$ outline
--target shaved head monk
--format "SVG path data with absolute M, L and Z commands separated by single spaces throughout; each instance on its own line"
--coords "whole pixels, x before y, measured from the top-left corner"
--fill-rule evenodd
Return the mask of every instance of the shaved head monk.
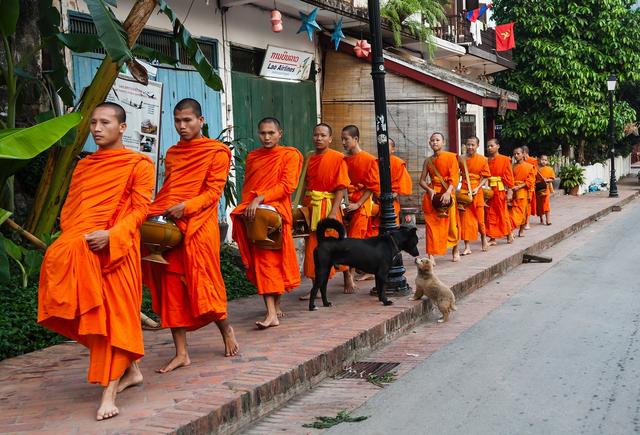
M 90 356 L 88 380 L 104 387 L 96 418 L 102 420 L 117 416 L 116 395 L 126 387 L 141 383 L 143 378 L 136 361 L 144 355 L 140 313 L 142 294 L 142 285 L 140 265 L 140 227 L 146 216 L 154 185 L 154 170 L 152 161 L 141 154 L 124 148 L 122 138 L 126 125 L 125 113 L 121 106 L 113 103 L 103 103 L 98 105 L 91 116 L 90 130 L 99 151 L 80 160 L 73 173 L 69 190 L 60 217 L 61 235 L 47 250 L 41 268 L 38 301 L 38 323 L 88 347 Z
M 202 136 L 202 127 L 205 122 L 200 104 L 194 99 L 182 99 L 174 108 L 174 125 L 180 137 L 180 141 L 168 150 L 165 159 L 165 177 L 163 185 L 149 209 L 148 217 L 161 215 L 173 220 L 183 233 L 182 242 L 164 255 L 169 265 L 147 262 L 143 263 L 144 279 L 152 293 L 154 311 L 160 316 L 163 328 L 171 328 L 176 354 L 165 366 L 157 369 L 157 373 L 165 373 L 191 364 L 187 348 L 187 331 L 194 331 L 214 321 L 221 332 L 225 348 L 224 356 L 235 356 L 239 348 L 227 317 L 227 304 L 226 291 L 220 268 L 220 237 L 218 223 L 218 204 L 229 174 L 231 153 L 225 143 Z
M 426 226 L 426 250 L 430 259 L 435 262 L 434 255 L 444 255 L 449 247 L 452 247 L 452 258 L 455 263 L 460 259 L 458 245 L 459 237 L 457 223 L 455 197 L 454 193 L 459 181 L 458 155 L 444 150 L 445 140 L 442 133 L 436 132 L 431 135 L 429 143 L 434 153 L 432 157 L 425 159 L 419 183 L 426 192 L 423 196 L 422 205 Z M 441 201 L 444 206 L 449 206 L 445 214 L 433 206 L 433 199 L 436 194 L 441 195 Z
M 343 146 L 346 152 L 346 160 L 350 182 L 348 189 L 348 197 L 349 203 L 345 210 L 348 215 L 348 223 L 347 227 L 348 237 L 361 239 L 371 236 L 370 229 L 370 223 L 373 205 L 372 195 L 379 192 L 380 188 L 378 164 L 375 157 L 360 148 L 360 133 L 358 127 L 354 125 L 349 125 L 342 128 L 341 137 Z M 345 293 L 354 293 L 355 287 L 351 269 L 345 276 Z
M 493 191 L 493 196 L 488 202 L 488 207 L 486 211 L 486 228 L 487 236 L 490 237 L 488 244 L 491 246 L 496 245 L 496 238 L 507 237 L 507 243 L 513 243 L 512 225 L 507 204 L 512 199 L 514 182 L 512 166 L 510 158 L 499 153 L 500 145 L 497 139 L 493 138 L 487 142 L 487 154 L 491 175 L 489 179 L 489 186 Z
M 524 161 L 524 154 L 521 147 L 518 147 L 513 150 L 513 157 L 515 161 L 513 168 L 514 182 L 512 203 L 510 213 L 513 227 L 518 229 L 518 237 L 523 237 L 528 220 L 531 194 L 529 193 L 535 189 L 536 170 L 534 166 Z
M 350 183 L 346 161 L 343 154 L 330 148 L 332 141 L 332 128 L 328 124 L 320 123 L 314 127 L 313 132 L 314 153 L 309 157 L 305 179 L 306 190 L 304 194 L 303 204 L 310 209 L 311 216 L 310 235 L 305 240 L 305 255 L 303 269 L 304 275 L 314 281 L 315 277 L 315 271 L 313 253 L 317 245 L 317 239 L 316 230 L 318 221 L 327 217 L 342 221 L 342 212 L 340 208 L 345 190 Z M 308 295 L 300 298 L 302 300 L 308 299 Z M 336 272 L 332 268 L 331 275 Z
M 535 186 L 530 192 L 529 209 L 528 207 L 526 220 L 525 229 L 530 229 L 530 216 L 536 215 L 536 199 Z M 535 169 L 537 174 L 538 163 L 538 159 L 530 155 L 530 151 L 528 146 L 524 145 L 521 147 L 524 155 L 524 161 L 532 165 Z M 537 181 L 543 181 L 542 178 L 537 176 Z
M 280 307 L 281 296 L 295 288 L 300 284 L 299 268 L 293 238 L 291 196 L 298 184 L 303 162 L 302 154 L 295 148 L 279 144 L 283 134 L 280 122 L 275 118 L 268 117 L 261 120 L 258 124 L 258 134 L 262 146 L 248 154 L 245 166 L 245 177 L 242 192 L 241 203 L 232 211 L 233 237 L 238 245 L 248 278 L 257 288 L 259 294 L 263 296 L 267 312 L 264 320 L 255 322 L 258 328 L 263 329 L 279 325 L 279 318 L 284 315 Z M 253 223 L 258 206 L 269 206 L 275 209 L 282 219 L 281 233 L 282 245 L 280 249 L 267 249 L 253 243 L 247 236 L 244 220 Z
M 467 255 L 471 254 L 470 242 L 478 240 L 478 233 L 481 237 L 482 251 L 487 251 L 488 246 L 488 242 L 486 238 L 485 219 L 485 215 L 484 211 L 485 205 L 484 196 L 482 188 L 486 185 L 491 174 L 490 172 L 487 158 L 477 153 L 479 142 L 479 137 L 473 136 L 467 139 L 465 143 L 466 155 L 460 158 L 460 167 L 462 186 L 462 190 L 470 191 L 472 198 L 472 202 L 464 207 L 458 214 L 459 222 L 460 237 L 464 242 L 464 248 L 461 255 Z

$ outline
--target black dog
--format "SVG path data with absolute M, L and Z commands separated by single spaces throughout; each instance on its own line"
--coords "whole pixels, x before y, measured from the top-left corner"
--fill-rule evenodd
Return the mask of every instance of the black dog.
M 316 307 L 314 301 L 318 291 L 320 288 L 323 305 L 327 307 L 332 305 L 327 299 L 326 291 L 331 267 L 338 265 L 346 265 L 375 275 L 375 282 L 378 298 L 385 306 L 393 303 L 386 298 L 385 284 L 389 271 L 393 264 L 395 258 L 404 251 L 415 257 L 419 255 L 417 247 L 418 241 L 417 228 L 403 225 L 383 235 L 364 239 L 346 238 L 344 225 L 335 219 L 323 219 L 318 223 L 317 230 L 318 245 L 314 252 L 315 276 L 314 284 L 310 295 L 309 310 L 314 311 Z M 339 238 L 326 237 L 324 232 L 328 229 L 333 229 L 338 232 Z

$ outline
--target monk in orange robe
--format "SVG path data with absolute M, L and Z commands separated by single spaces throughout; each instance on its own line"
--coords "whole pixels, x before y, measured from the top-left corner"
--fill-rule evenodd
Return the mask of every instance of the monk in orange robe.
M 536 215 L 536 197 L 535 186 L 530 192 L 530 199 L 527 217 L 526 216 L 526 221 L 525 230 L 530 229 L 530 216 Z M 529 149 L 526 145 L 522 147 L 525 158 L 524 161 L 532 165 L 537 171 L 538 165 L 538 159 L 529 155 Z
M 458 246 L 459 236 L 456 213 L 456 202 L 454 193 L 459 181 L 458 157 L 455 153 L 444 151 L 445 141 L 444 136 L 437 132 L 430 136 L 430 145 L 434 153 L 432 157 L 425 159 L 419 182 L 420 186 L 426 191 L 422 199 L 422 205 L 426 226 L 426 250 L 430 259 L 435 262 L 434 255 L 444 255 L 449 247 L 452 247 L 453 262 L 457 262 L 460 258 Z M 433 207 L 432 201 L 435 194 L 442 194 L 442 204 L 450 207 L 444 212 Z M 429 182 L 426 181 L 429 175 Z
M 303 269 L 304 276 L 314 280 L 315 278 L 314 251 L 317 246 L 317 239 L 316 230 L 318 221 L 327 217 L 342 221 L 342 211 L 340 207 L 345 190 L 350 184 L 346 162 L 343 154 L 330 148 L 332 141 L 332 128 L 328 124 L 320 123 L 313 128 L 313 142 L 316 150 L 309 158 L 305 179 L 305 189 L 303 205 L 309 207 L 311 220 L 309 237 L 305 239 L 305 255 Z M 331 277 L 336 272 L 332 268 Z M 304 301 L 308 296 L 300 298 Z
M 513 152 L 515 163 L 513 167 L 514 183 L 510 212 L 513 227 L 518 229 L 518 237 L 523 237 L 527 220 L 527 211 L 529 207 L 530 197 L 530 191 L 535 188 L 536 169 L 530 164 L 525 162 L 522 148 L 516 147 Z
M 342 143 L 347 155 L 345 159 L 348 169 L 348 175 L 351 183 L 348 188 L 349 196 L 349 204 L 344 210 L 348 217 L 349 222 L 347 227 L 348 237 L 361 239 L 374 236 L 370 223 L 373 213 L 373 195 L 380 192 L 379 170 L 377 159 L 369 153 L 361 149 L 359 143 L 360 133 L 358 127 L 354 125 L 348 125 L 343 128 L 341 135 Z M 350 278 L 346 278 L 345 293 L 353 293 L 355 288 Z M 364 275 L 357 280 L 373 279 L 373 275 Z
M 486 233 L 489 238 L 488 245 L 491 246 L 496 245 L 496 238 L 507 237 L 507 243 L 513 243 L 512 225 L 507 204 L 512 199 L 514 182 L 511 158 L 498 153 L 500 146 L 498 140 L 494 138 L 487 141 L 487 154 L 490 172 L 489 185 L 492 189 L 494 194 L 492 198 L 488 201 L 488 207 L 486 211 Z
M 164 367 L 157 369 L 157 373 L 165 373 L 191 364 L 187 348 L 187 331 L 196 330 L 214 321 L 221 332 L 225 346 L 225 356 L 234 356 L 239 350 L 233 331 L 227 319 L 226 291 L 220 268 L 220 239 L 218 223 L 218 204 L 226 182 L 230 167 L 231 151 L 222 142 L 204 137 L 201 132 L 204 121 L 200 104 L 194 99 L 183 99 L 174 107 L 174 125 L 180 137 L 180 141 L 168 150 L 165 159 L 165 181 L 149 210 L 148 217 L 162 215 L 175 221 L 183 235 L 183 241 L 164 255 L 169 265 L 147 262 L 143 264 L 144 282 L 151 289 L 154 310 L 160 317 L 164 328 L 171 328 L 176 354 Z
M 394 199 L 393 204 L 396 217 L 396 225 L 400 225 L 400 203 L 398 197 L 401 195 L 410 195 L 412 192 L 412 181 L 405 162 L 395 155 L 395 140 L 388 138 L 390 158 L 391 186 L 392 195 Z M 371 219 L 372 234 L 375 235 L 379 234 L 379 229 L 381 218 L 381 207 L 378 207 L 378 212 Z
M 548 164 L 548 156 L 544 155 L 541 155 L 539 161 L 539 166 L 538 173 L 546 184 L 546 191 L 542 192 L 537 192 L 536 201 L 537 202 L 536 209 L 536 214 L 540 219 L 540 223 L 543 224 L 543 216 L 545 219 L 545 225 L 551 225 L 550 218 L 550 195 L 554 192 L 552 184 L 553 180 L 557 177 L 554 171 Z
M 247 270 L 247 277 L 257 288 L 259 294 L 263 296 L 267 312 L 264 320 L 256 322 L 258 328 L 263 329 L 279 325 L 279 318 L 283 315 L 280 305 L 281 295 L 300 285 L 300 276 L 292 230 L 292 213 L 291 196 L 298 184 L 303 162 L 302 154 L 296 148 L 279 145 L 283 132 L 277 119 L 273 118 L 263 118 L 258 125 L 261 147 L 249 153 L 246 160 L 245 173 L 241 202 L 232 212 L 233 238 L 237 242 L 243 262 Z M 276 209 L 282 220 L 282 248 L 275 250 L 265 249 L 252 243 L 247 236 L 244 219 L 250 222 L 254 220 L 256 211 L 259 205 L 267 205 Z
M 90 129 L 98 148 L 97 152 L 81 160 L 74 171 L 69 191 L 61 213 L 61 235 L 47 250 L 41 268 L 38 298 L 38 322 L 45 327 L 65 336 L 89 348 L 90 358 L 88 376 L 89 382 L 101 384 L 104 388 L 96 419 L 101 420 L 116 416 L 119 412 L 115 402 L 117 393 L 127 387 L 142 383 L 143 378 L 136 361 L 144 355 L 140 313 L 142 297 L 142 285 L 140 265 L 140 227 L 145 218 L 152 194 L 155 176 L 152 161 L 143 155 L 127 149 L 122 145 L 122 136 L 126 128 L 126 115 L 121 106 L 113 103 L 98 104 L 91 117 Z
M 460 237 L 464 242 L 464 249 L 461 255 L 467 255 L 471 254 L 470 242 L 478 240 L 478 232 L 481 236 L 482 251 L 487 251 L 488 247 L 486 236 L 484 209 L 485 205 L 483 189 L 491 175 L 487 158 L 477 153 L 477 149 L 479 145 L 479 138 L 472 136 L 465 141 L 466 155 L 460 159 L 460 169 L 462 184 L 461 189 L 471 193 L 472 197 L 472 202 L 464 207 L 458 214 L 459 222 Z

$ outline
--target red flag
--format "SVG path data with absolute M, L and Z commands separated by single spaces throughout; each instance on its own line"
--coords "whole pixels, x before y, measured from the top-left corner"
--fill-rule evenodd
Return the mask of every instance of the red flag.
M 495 26 L 496 46 L 496 51 L 504 51 L 509 50 L 515 47 L 515 41 L 514 32 L 513 28 L 515 23 L 514 22 Z

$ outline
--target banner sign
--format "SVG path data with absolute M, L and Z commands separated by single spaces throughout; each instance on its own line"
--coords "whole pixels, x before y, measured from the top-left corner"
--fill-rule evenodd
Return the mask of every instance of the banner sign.
M 306 52 L 282 48 L 268 45 L 262 67 L 260 72 L 260 76 L 268 78 L 291 80 L 304 80 L 308 79 L 313 59 L 313 54 Z
M 149 80 L 147 87 L 125 76 L 119 76 L 116 80 L 105 101 L 116 103 L 123 107 L 126 113 L 126 119 L 127 127 L 122 140 L 125 147 L 143 154 L 151 158 L 154 162 L 154 167 L 158 167 L 159 154 L 160 124 L 162 109 L 162 83 Z

